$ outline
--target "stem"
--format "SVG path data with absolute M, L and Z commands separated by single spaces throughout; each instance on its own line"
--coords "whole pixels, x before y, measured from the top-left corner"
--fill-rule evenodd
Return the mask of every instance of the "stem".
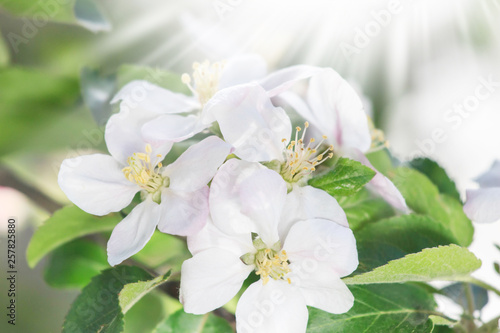
M 471 284 L 467 283 L 463 283 L 463 286 L 465 291 L 467 302 L 467 308 L 466 312 L 467 316 L 465 319 L 465 326 L 467 327 L 467 331 L 470 332 L 474 332 L 477 328 L 474 322 L 474 315 L 475 305 L 473 293 Z

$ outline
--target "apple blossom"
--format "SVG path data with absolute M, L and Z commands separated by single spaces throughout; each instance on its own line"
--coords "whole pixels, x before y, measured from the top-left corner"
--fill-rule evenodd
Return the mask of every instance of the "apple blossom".
M 186 84 L 192 92 L 192 96 L 176 93 L 158 86 L 146 81 L 133 81 L 124 86 L 111 102 L 115 103 L 121 101 L 120 107 L 124 109 L 135 108 L 155 113 L 157 118 L 144 124 L 141 129 L 143 136 L 147 139 L 153 141 L 171 141 L 176 142 L 184 140 L 208 128 L 213 121 L 206 118 L 203 110 L 205 105 L 217 91 L 239 84 L 255 81 L 265 76 L 266 72 L 266 65 L 261 57 L 254 55 L 245 55 L 232 58 L 225 62 L 216 62 L 211 64 L 207 61 L 193 64 L 193 75 L 182 74 L 182 82 Z
M 470 190 L 472 189 L 466 191 L 466 201 L 464 207 L 464 211 L 471 220 L 481 223 L 490 223 L 500 220 L 500 161 L 497 160 L 487 172 L 476 179 L 480 186 L 480 189 Z
M 327 135 L 327 142 L 333 145 L 337 154 L 344 155 L 357 160 L 376 171 L 376 175 L 367 186 L 382 197 L 394 207 L 403 212 L 408 212 L 409 210 L 404 199 L 399 191 L 390 180 L 375 169 L 365 156 L 374 142 L 378 147 L 386 141 L 381 137 L 381 133 L 371 125 L 363 109 L 363 104 L 360 98 L 351 86 L 336 72 L 330 68 L 320 68 L 300 65 L 276 71 L 264 79 L 260 83 L 276 103 L 284 103 L 290 105 L 303 117 L 308 120 L 316 131 Z M 309 84 L 304 98 L 293 92 L 289 89 L 297 82 L 309 78 Z
M 252 232 L 228 235 L 214 225 L 220 224 L 219 216 L 214 217 L 214 224 L 209 222 L 198 234 L 188 237 L 188 244 L 193 256 L 182 264 L 180 298 L 187 313 L 203 314 L 222 306 L 235 296 L 250 273 L 254 272 L 260 279 L 247 288 L 239 300 L 236 311 L 236 323 L 238 332 L 305 332 L 308 319 L 307 305 L 332 313 L 344 313 L 352 307 L 354 299 L 352 294 L 340 278 L 352 273 L 358 265 L 358 261 L 355 240 L 351 230 L 345 226 L 345 213 L 339 221 L 316 218 L 307 218 L 291 221 L 292 215 L 286 213 L 290 196 L 285 182 L 278 174 L 271 170 L 258 168 L 252 175 L 241 182 L 239 206 L 251 225 Z
M 197 232 L 206 224 L 208 216 L 208 183 L 230 152 L 230 146 L 215 136 L 211 136 L 190 147 L 173 163 L 165 167 L 161 163 L 164 155 L 158 152 L 169 151 L 171 145 L 154 147 L 149 143 L 143 142 L 144 150 L 133 152 L 124 162 L 123 158 L 128 150 L 126 136 L 123 141 L 124 146 L 113 145 L 115 149 L 110 149 L 111 155 L 96 154 L 63 160 L 58 177 L 59 185 L 70 200 L 83 210 L 91 214 L 102 215 L 121 210 L 129 205 L 137 192 L 140 192 L 142 201 L 115 227 L 108 242 L 108 260 L 111 265 L 115 265 L 141 250 L 149 240 L 157 226 L 160 231 L 167 233 L 186 236 Z M 115 137 L 113 130 L 106 138 Z

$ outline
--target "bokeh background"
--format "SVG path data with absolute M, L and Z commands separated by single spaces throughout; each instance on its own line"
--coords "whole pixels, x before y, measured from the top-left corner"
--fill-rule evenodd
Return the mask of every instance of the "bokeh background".
M 404 161 L 422 155 L 436 159 L 454 179 L 463 197 L 466 189 L 478 187 L 473 180 L 489 168 L 495 159 L 500 159 L 500 0 L 377 0 L 351 1 L 247 0 L 171 1 L 149 0 L 134 1 L 104 0 L 0 0 L 0 219 L 1 266 L 5 267 L 5 232 L 8 215 L 17 217 L 18 297 L 18 324 L 15 328 L 20 332 L 59 332 L 66 312 L 77 291 L 52 288 L 43 282 L 43 261 L 33 270 L 28 267 L 24 258 L 26 247 L 35 228 L 56 209 L 69 202 L 57 186 L 58 167 L 64 158 L 103 149 L 100 115 L 111 111 L 107 103 L 116 90 L 115 77 L 125 64 L 143 65 L 179 73 L 190 72 L 193 61 L 215 61 L 246 53 L 258 53 L 266 59 L 270 70 L 301 63 L 332 67 L 353 84 L 364 97 L 366 108 L 372 115 L 377 126 L 384 130 L 396 157 Z M 470 249 L 483 261 L 483 267 L 475 275 L 500 289 L 500 277 L 494 273 L 493 262 L 500 262 L 500 252 L 493 246 L 500 243 L 500 222 L 476 226 L 475 240 Z M 483 309 L 485 320 L 492 319 L 500 307 L 498 296 L 490 295 L 492 302 Z M 3 305 L 6 284 L 2 277 L 0 296 Z M 2 318 L 0 332 L 10 331 Z M 477 98 L 478 89 L 489 94 Z M 453 304 L 444 304 L 448 311 L 453 311 Z

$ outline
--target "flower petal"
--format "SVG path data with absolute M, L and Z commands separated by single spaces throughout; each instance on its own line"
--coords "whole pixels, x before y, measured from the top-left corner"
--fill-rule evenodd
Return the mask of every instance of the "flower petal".
M 240 234 L 238 233 L 249 234 L 256 229 L 254 222 L 247 216 L 241 212 L 242 205 L 239 194 L 240 184 L 254 173 L 259 170 L 265 169 L 265 167 L 258 163 L 248 162 L 236 159 L 230 159 L 219 168 L 211 183 L 209 201 L 210 211 L 214 224 L 220 229 L 229 234 Z
M 203 228 L 207 222 L 209 213 L 208 208 L 208 187 L 206 185 L 193 192 L 187 192 L 175 191 L 168 188 L 162 191 L 160 208 L 161 212 L 161 217 L 159 222 L 158 229 L 162 232 L 175 235 L 186 236 L 195 234 Z
M 313 125 L 317 127 L 321 131 L 326 131 L 324 134 L 328 136 L 329 142 L 342 149 L 351 148 L 356 148 L 363 152 L 369 150 L 371 143 L 371 136 L 366 115 L 363 109 L 362 101 L 353 88 L 336 72 L 330 68 L 326 68 L 311 77 L 308 90 L 307 99 L 310 107 L 315 116 Z
M 167 90 L 144 80 L 136 80 L 127 84 L 116 94 L 111 102 L 113 104 L 121 100 L 120 107 L 128 109 L 141 109 L 159 114 L 180 113 L 188 112 L 201 107 L 195 98 Z
M 491 187 L 500 187 L 500 161 L 498 160 L 493 163 L 492 167 L 488 171 L 477 178 L 476 180 L 482 188 Z
M 164 174 L 170 178 L 170 189 L 186 191 L 194 191 L 208 184 L 231 151 L 232 146 L 215 136 L 211 136 L 191 146 L 174 162 L 166 167 Z
M 482 223 L 491 223 L 500 220 L 500 187 L 495 188 L 486 188 L 475 190 L 466 190 L 466 202 L 464 206 L 464 211 L 469 218 L 475 222 Z
M 285 239 L 291 227 L 298 221 L 318 218 L 330 220 L 343 226 L 349 227 L 348 221 L 345 213 L 336 200 L 336 199 L 324 191 L 310 186 L 300 187 L 296 185 L 291 192 L 287 196 L 285 205 L 279 226 L 280 239 Z
M 410 211 L 403 196 L 394 184 L 390 180 L 377 170 L 373 166 L 370 162 L 362 152 L 356 149 L 353 149 L 346 151 L 346 155 L 351 157 L 356 160 L 360 162 L 364 165 L 369 167 L 377 173 L 372 180 L 368 183 L 366 187 L 370 190 L 376 194 L 380 196 L 392 206 L 403 213 L 408 214 Z
M 308 306 L 312 306 L 327 312 L 332 313 L 339 314 L 347 312 L 354 305 L 354 297 L 351 292 L 347 287 L 331 268 L 323 263 L 313 265 L 302 263 L 294 263 L 289 265 L 291 272 L 289 277 L 294 285 L 298 286 Z
M 199 232 L 187 238 L 187 242 L 190 252 L 194 255 L 202 251 L 212 248 L 219 248 L 233 253 L 237 256 L 240 257 L 245 254 L 250 252 L 255 251 L 250 233 L 242 234 L 228 235 L 215 226 L 209 217 L 209 220 L 203 229 Z
M 287 90 L 298 81 L 308 78 L 322 70 L 321 68 L 313 66 L 305 65 L 297 65 L 295 66 L 291 66 L 274 72 L 268 75 L 267 77 L 260 81 L 260 85 L 265 89 L 270 97 L 274 97 Z
M 199 117 L 192 115 L 185 116 L 179 115 L 163 115 L 146 122 L 141 129 L 142 136 L 147 140 L 153 142 L 179 142 L 187 139 L 204 130 L 207 127 L 201 123 Z
M 58 176 L 58 183 L 62 190 L 73 203 L 83 210 L 91 214 L 98 215 L 105 215 L 109 213 L 118 211 L 129 205 L 135 194 L 141 189 L 136 185 L 127 180 L 121 170 L 124 167 L 112 157 L 108 155 L 98 154 L 93 154 L 64 160 L 60 168 Z
M 182 266 L 181 273 L 180 300 L 184 306 L 184 310 L 188 313 L 199 314 L 204 314 L 222 306 L 232 299 L 241 288 L 244 281 L 253 269 L 253 266 L 246 265 L 241 261 L 239 257 L 230 252 L 220 249 L 213 248 L 199 253 L 192 258 L 185 261 Z
M 331 221 L 320 219 L 309 219 L 311 220 L 297 222 L 290 230 L 284 243 L 283 248 L 287 252 L 290 263 L 299 263 L 307 260 L 317 264 L 327 264 L 340 278 L 350 274 L 358 267 L 358 256 L 356 246 L 356 241 L 351 230 Z
M 219 82 L 219 89 L 222 89 L 240 84 L 249 83 L 264 78 L 267 72 L 267 64 L 261 56 L 254 54 L 245 54 L 247 55 L 242 55 L 231 58 L 225 63 Z
M 254 223 L 258 234 L 267 245 L 271 247 L 279 240 L 278 231 L 278 226 L 285 202 L 287 194 L 287 187 L 285 182 L 280 175 L 273 171 L 267 169 L 257 171 L 241 183 L 239 192 L 241 205 L 241 212 L 249 217 Z
M 291 122 L 284 110 L 273 106 L 270 99 L 262 88 L 255 84 L 249 84 L 224 89 L 218 92 L 207 104 L 204 111 L 208 118 L 213 117 L 218 123 L 225 140 L 235 147 L 235 154 L 242 159 L 249 161 L 269 161 L 283 158 L 282 153 L 284 146 L 283 139 L 289 141 L 291 134 Z
M 164 156 L 169 152 L 173 144 L 172 142 L 145 139 L 141 134 L 141 127 L 147 122 L 158 117 L 156 114 L 139 109 L 133 109 L 131 110 L 123 110 L 118 113 L 111 116 L 106 125 L 105 134 L 105 140 L 109 151 L 112 156 L 123 164 L 127 164 L 127 158 L 138 152 L 145 152 L 146 145 L 150 144 L 152 148 L 152 156 L 160 155 Z
M 244 292 L 239 301 L 236 310 L 236 318 L 237 332 L 242 333 L 248 333 L 252 332 L 267 333 L 285 332 L 290 333 L 305 333 L 308 319 L 308 313 L 305 300 L 300 291 L 283 281 L 276 281 L 271 279 L 265 286 L 260 280 L 254 283 Z
M 107 245 L 108 261 L 111 266 L 117 265 L 126 259 L 140 251 L 150 239 L 154 232 L 160 216 L 159 211 L 159 206 L 149 198 L 135 207 L 130 214 L 126 217 L 114 228 Z

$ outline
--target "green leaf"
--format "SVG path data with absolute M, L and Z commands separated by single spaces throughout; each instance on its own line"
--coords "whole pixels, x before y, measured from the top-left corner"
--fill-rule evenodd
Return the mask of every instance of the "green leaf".
M 105 76 L 99 73 L 100 72 L 86 67 L 81 70 L 80 76 L 81 90 L 83 99 L 85 103 L 90 110 L 93 117 L 96 123 L 101 126 L 105 125 L 112 113 L 112 109 L 110 102 L 116 90 L 116 75 L 109 75 Z
M 345 197 L 339 197 L 338 202 L 345 212 L 351 229 L 354 230 L 358 230 L 367 224 L 375 222 L 379 220 L 393 216 L 395 213 L 393 208 L 384 200 L 382 198 L 374 197 L 365 189 L 364 189 L 353 195 Z
M 367 332 L 380 333 L 385 332 L 402 333 L 412 332 L 417 333 L 432 332 L 433 324 L 429 317 L 433 312 L 436 305 L 432 295 L 420 288 L 412 285 L 398 284 L 383 284 L 379 285 L 348 286 L 354 296 L 354 305 L 346 314 L 332 314 L 313 308 L 309 308 L 309 319 L 307 333 L 341 332 Z
M 465 248 L 453 244 L 451 245 L 425 249 L 418 253 L 410 254 L 400 259 L 394 260 L 383 266 L 377 268 L 372 271 L 342 280 L 347 284 L 365 284 L 384 283 L 419 282 L 425 282 L 435 280 L 460 281 L 465 276 L 478 269 L 481 265 L 481 261 Z
M 34 234 L 27 248 L 27 257 L 28 265 L 32 268 L 48 253 L 68 242 L 77 238 L 90 234 L 106 231 L 110 231 L 119 223 L 122 218 L 117 214 L 112 214 L 102 217 L 93 216 L 81 210 L 75 206 L 67 206 L 55 212 Z
M 314 178 L 309 181 L 309 185 L 324 190 L 333 196 L 348 196 L 356 193 L 375 176 L 375 172 L 370 168 L 365 166 L 359 162 L 345 158 L 340 158 L 332 170 L 326 174 Z
M 191 95 L 189 88 L 184 84 L 182 82 L 179 74 L 160 69 L 144 66 L 124 65 L 119 68 L 117 75 L 117 79 L 118 87 L 121 88 L 128 83 L 134 80 L 144 80 L 169 90 L 180 93 Z
M 474 229 L 471 222 L 467 217 L 463 211 L 463 207 L 459 201 L 449 196 L 440 194 L 437 187 L 423 174 L 415 170 L 407 168 L 397 168 L 393 177 L 393 181 L 403 195 L 408 205 L 415 213 L 430 216 L 438 223 L 446 227 L 456 239 L 458 245 L 464 246 L 468 246 L 472 241 Z
M 415 215 L 403 215 L 369 224 L 355 233 L 358 250 L 359 262 L 357 273 L 366 272 L 385 264 L 392 260 L 401 258 L 411 253 L 416 253 L 421 251 L 426 248 L 436 247 L 440 245 L 448 245 L 456 242 L 455 238 L 441 225 L 428 217 Z
M 148 273 L 138 267 L 124 266 L 119 266 L 107 270 L 92 279 L 89 285 L 87 285 L 73 303 L 66 317 L 63 327 L 63 333 L 91 333 L 95 332 L 104 333 L 117 333 L 123 331 L 123 318 L 128 309 L 153 288 L 166 281 L 170 273 L 154 278 Z
M 7 66 L 10 61 L 10 55 L 9 50 L 2 35 L 1 30 L 0 32 L 0 67 Z
M 60 288 L 82 288 L 90 282 L 91 278 L 99 274 L 101 270 L 108 268 L 107 257 L 105 250 L 99 245 L 83 239 L 78 239 L 63 245 L 55 250 L 51 255 L 49 260 L 44 270 L 44 279 L 50 286 Z
M 467 293 L 469 292 L 468 288 L 470 287 L 470 291 L 472 295 L 473 303 L 473 308 L 477 310 L 481 310 L 488 302 L 488 293 L 486 289 L 476 285 L 462 282 L 458 282 L 441 289 L 441 293 L 447 296 L 452 299 L 455 303 L 459 304 L 464 309 L 468 310 L 469 308 Z
M 158 326 L 154 332 L 155 333 L 175 333 L 179 332 L 186 333 L 232 333 L 233 331 L 231 327 L 227 321 L 210 313 L 203 315 L 186 314 L 183 310 L 179 310 Z
M 35 20 L 31 23 L 30 30 L 35 34 L 45 25 L 47 21 L 51 21 L 74 24 L 78 24 L 94 32 L 101 31 L 106 31 L 111 28 L 101 11 L 98 5 L 92 0 L 76 0 L 54 1 L 44 1 L 18 0 L 0 0 L 0 8 L 4 8 L 14 15 L 29 17 Z
M 2 110 L 0 114 L 0 156 L 28 146 L 39 138 L 39 133 L 43 133 L 48 136 L 45 128 L 62 116 L 67 115 L 69 110 L 79 98 L 78 81 L 71 78 L 61 77 L 31 69 L 11 68 L 0 68 L 0 99 L 2 103 Z M 68 143 L 60 139 L 59 133 L 50 135 L 60 141 L 59 145 L 65 147 Z
M 418 158 L 411 161 L 410 165 L 412 168 L 417 170 L 425 175 L 437 186 L 440 193 L 446 194 L 455 199 L 461 201 L 459 192 L 457 191 L 455 182 L 449 177 L 444 169 L 436 162 L 428 158 Z
M 366 156 L 372 165 L 381 173 L 386 176 L 394 169 L 394 164 L 399 165 L 399 161 L 398 161 L 393 157 L 388 149 L 384 148 L 373 152 L 367 153 Z
M 155 292 L 151 292 L 140 299 L 124 316 L 124 333 L 152 332 L 155 328 L 166 316 L 166 310 L 159 293 Z
M 163 267 L 165 264 L 174 270 L 180 270 L 182 264 L 184 260 L 189 259 L 191 255 L 187 247 L 186 242 L 174 236 L 163 233 L 157 230 L 142 250 L 133 256 L 132 258 L 144 264 L 149 267 L 154 268 Z

